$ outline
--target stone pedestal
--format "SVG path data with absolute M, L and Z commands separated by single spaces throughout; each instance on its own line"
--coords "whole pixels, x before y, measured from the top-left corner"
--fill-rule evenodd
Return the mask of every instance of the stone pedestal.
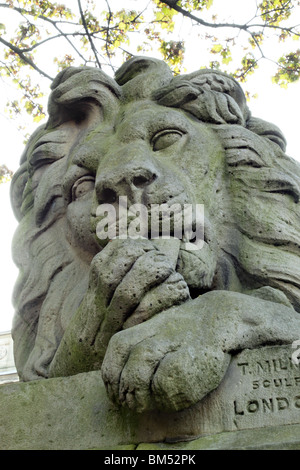
M 18 377 L 15 366 L 14 362 L 13 351 L 13 343 L 12 338 L 10 332 L 1 332 L 0 335 L 0 385 L 9 382 L 18 381 Z
M 58 378 L 27 383 L 16 383 L 1 385 L 0 390 L 0 449 L 53 449 L 146 449 L 183 450 L 257 448 L 287 448 L 300 449 L 300 365 L 294 364 L 291 358 L 294 349 L 290 346 L 265 347 L 255 350 L 246 350 L 234 357 L 227 373 L 219 387 L 196 406 L 186 411 L 172 414 L 159 412 L 138 414 L 116 408 L 108 401 L 99 371 L 63 378 Z
M 265 347 L 257 350 L 246 350 L 234 357 L 221 385 L 201 402 L 199 406 L 199 424 L 201 428 L 201 433 L 212 433 L 226 431 L 232 431 L 290 424 L 300 423 L 300 365 L 294 364 L 291 357 L 293 350 L 290 346 Z

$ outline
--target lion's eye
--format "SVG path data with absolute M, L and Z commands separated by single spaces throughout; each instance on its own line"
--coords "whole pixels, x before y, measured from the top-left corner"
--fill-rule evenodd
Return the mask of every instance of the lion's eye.
M 172 145 L 182 138 L 184 134 L 184 133 L 180 131 L 175 129 L 170 129 L 172 130 L 165 130 L 161 131 L 154 135 L 154 136 L 151 141 L 152 145 L 154 151 L 157 151 L 162 150 Z
M 72 188 L 72 199 L 73 201 L 78 199 L 82 197 L 86 194 L 91 191 L 93 191 L 95 183 L 95 178 L 92 176 L 84 176 L 77 180 L 74 184 Z

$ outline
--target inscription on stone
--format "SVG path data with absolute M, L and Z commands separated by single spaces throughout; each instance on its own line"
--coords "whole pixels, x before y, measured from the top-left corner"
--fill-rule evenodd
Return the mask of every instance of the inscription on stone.
M 199 435 L 244 429 L 251 429 L 300 423 L 300 364 L 295 363 L 291 357 L 294 351 L 291 344 L 280 346 L 269 346 L 251 350 L 247 349 L 233 357 L 227 372 L 218 388 L 208 395 L 196 408 L 198 431 Z
M 255 350 L 246 350 L 234 357 L 223 381 L 218 389 L 207 397 L 207 403 L 213 411 L 210 420 L 216 422 L 213 415 L 222 410 L 222 425 L 219 416 L 218 420 L 223 430 L 230 430 L 282 425 L 300 422 L 300 364 L 295 364 L 292 360 L 293 349 L 290 344 L 286 346 L 265 347 Z
M 277 412 L 282 412 L 291 409 L 300 410 L 300 366 L 293 363 L 288 351 L 284 349 L 281 357 L 263 358 L 252 363 L 248 362 L 237 362 L 237 366 L 245 383 L 250 385 L 250 393 L 257 391 L 257 398 L 250 399 L 246 401 L 242 398 L 235 399 L 233 403 L 235 416 L 243 416 L 246 414 Z M 293 395 L 295 390 L 298 395 Z M 260 394 L 267 394 L 263 396 Z

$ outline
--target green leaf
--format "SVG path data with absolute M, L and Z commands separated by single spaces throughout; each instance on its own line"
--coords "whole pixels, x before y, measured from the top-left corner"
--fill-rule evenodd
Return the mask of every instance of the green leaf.
M 222 59 L 222 63 L 226 65 L 227 65 L 233 60 L 231 56 L 229 56 L 227 57 Z
M 211 48 L 211 52 L 214 53 L 220 53 L 222 51 L 223 47 L 221 44 L 217 44 L 215 45 Z
M 44 117 L 45 119 L 45 114 L 42 113 L 37 115 L 33 118 L 33 121 L 37 123 L 40 122 Z

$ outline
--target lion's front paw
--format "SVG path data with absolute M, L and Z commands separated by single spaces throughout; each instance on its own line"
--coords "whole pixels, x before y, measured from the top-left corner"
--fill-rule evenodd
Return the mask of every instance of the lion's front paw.
M 148 322 L 118 333 L 112 337 L 102 367 L 102 374 L 109 396 L 114 403 L 125 405 L 139 412 L 156 409 L 161 409 L 171 411 L 178 411 L 189 407 L 201 400 L 205 395 L 218 386 L 228 366 L 230 357 L 219 349 L 219 352 L 208 346 L 202 346 L 195 338 L 196 334 L 184 325 L 184 321 L 169 323 L 163 325 L 158 321 L 154 321 L 151 329 Z

